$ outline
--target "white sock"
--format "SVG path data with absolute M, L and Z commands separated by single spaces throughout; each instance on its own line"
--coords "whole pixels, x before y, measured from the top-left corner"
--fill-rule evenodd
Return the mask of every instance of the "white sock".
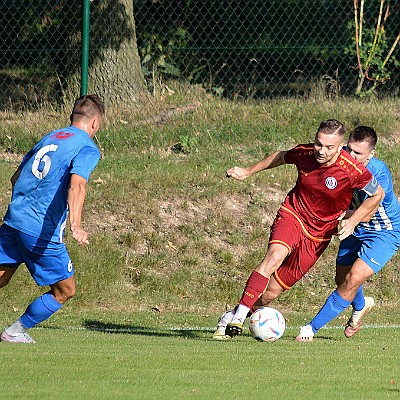
M 243 323 L 246 319 L 249 311 L 251 309 L 242 304 L 239 304 L 237 307 L 236 312 L 234 316 L 232 321 L 234 321 L 238 320 Z
M 225 328 L 227 324 L 231 322 L 235 314 L 235 310 L 233 308 L 232 310 L 225 312 L 222 316 L 219 322 L 219 325 L 224 327 Z
M 26 331 L 27 329 L 21 324 L 20 320 L 18 320 L 15 322 L 7 328 L 5 330 L 7 334 L 11 336 L 15 336 L 21 333 L 27 332 Z

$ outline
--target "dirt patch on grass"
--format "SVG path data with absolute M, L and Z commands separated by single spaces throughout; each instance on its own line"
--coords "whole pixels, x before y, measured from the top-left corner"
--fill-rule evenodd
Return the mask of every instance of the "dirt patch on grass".
M 91 235 L 102 234 L 107 234 L 115 236 L 122 246 L 126 246 L 130 255 L 144 256 L 153 252 L 177 253 L 199 258 L 204 262 L 237 262 L 248 252 L 252 250 L 249 237 L 253 235 L 256 230 L 265 230 L 263 237 L 263 246 L 268 241 L 269 227 L 275 217 L 276 211 L 284 195 L 277 187 L 266 190 L 255 188 L 248 194 L 221 194 L 212 198 L 205 198 L 194 200 L 183 199 L 178 197 L 166 200 L 154 199 L 147 208 L 145 203 L 141 209 L 130 208 L 125 204 L 111 211 L 105 209 L 99 210 L 91 209 L 85 216 L 84 225 Z
M 400 131 L 395 131 L 393 132 L 387 133 L 384 137 L 382 134 L 379 138 L 379 142 L 380 141 L 390 148 L 397 146 L 400 144 Z
M 1 160 L 12 163 L 20 163 L 22 159 L 22 155 L 17 153 L 9 152 L 0 152 L 0 160 Z

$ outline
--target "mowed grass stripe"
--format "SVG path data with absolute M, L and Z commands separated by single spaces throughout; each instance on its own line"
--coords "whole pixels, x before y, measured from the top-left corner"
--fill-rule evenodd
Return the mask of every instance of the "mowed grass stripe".
M 32 333 L 37 341 L 35 345 L 16 345 L 0 344 L 3 378 L 0 383 L 1 397 L 13 399 L 51 399 L 55 398 L 94 399 L 234 399 L 235 394 L 257 400 L 266 398 L 299 400 L 306 399 L 399 399 L 400 379 L 398 364 L 400 335 L 391 329 L 382 328 L 366 329 L 350 341 L 343 334 L 331 329 L 322 333 L 320 338 L 311 343 L 298 343 L 293 340 L 295 333 L 294 328 L 288 328 L 288 335 L 273 343 L 260 343 L 246 336 L 224 343 L 212 341 L 207 331 L 200 331 L 191 338 L 184 334 L 176 336 L 179 332 L 154 327 L 154 332 L 131 334 L 123 332 L 104 332 L 84 330 L 48 329 L 35 329 Z
M 133 332 L 138 333 L 141 331 L 150 330 L 158 330 L 161 328 L 153 328 L 149 327 L 145 328 L 104 328 L 98 327 L 88 328 L 80 326 L 67 326 L 69 327 L 56 328 L 59 329 L 69 331 L 95 331 L 109 333 L 129 333 Z M 162 330 L 174 332 L 194 331 L 205 332 L 210 332 L 215 330 L 217 326 L 211 326 L 207 327 L 201 326 L 190 326 L 188 327 L 177 327 L 163 328 Z M 363 324 L 361 329 L 400 329 L 400 324 Z M 325 327 L 321 328 L 321 330 L 332 330 L 343 329 L 345 325 L 336 326 L 330 325 Z M 294 326 L 286 327 L 286 330 L 293 329 L 298 329 L 302 326 Z M 36 330 L 45 329 L 50 329 L 47 327 L 40 327 L 40 326 L 34 329 Z

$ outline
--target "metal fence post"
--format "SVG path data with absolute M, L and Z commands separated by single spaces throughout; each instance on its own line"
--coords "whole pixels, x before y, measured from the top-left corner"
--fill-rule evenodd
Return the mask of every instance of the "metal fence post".
M 81 56 L 81 93 L 80 91 L 81 96 L 87 94 L 88 90 L 88 71 L 89 49 L 90 23 L 90 0 L 83 0 L 82 27 L 82 33 Z

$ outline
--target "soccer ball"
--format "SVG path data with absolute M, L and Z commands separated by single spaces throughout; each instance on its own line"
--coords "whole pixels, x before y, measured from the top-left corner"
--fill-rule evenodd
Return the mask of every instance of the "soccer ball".
M 268 307 L 263 307 L 254 312 L 250 317 L 249 322 L 249 329 L 252 337 L 259 341 L 268 342 L 272 342 L 280 338 L 283 334 L 285 330 L 285 320 L 282 314 L 278 311 L 272 308 Z

